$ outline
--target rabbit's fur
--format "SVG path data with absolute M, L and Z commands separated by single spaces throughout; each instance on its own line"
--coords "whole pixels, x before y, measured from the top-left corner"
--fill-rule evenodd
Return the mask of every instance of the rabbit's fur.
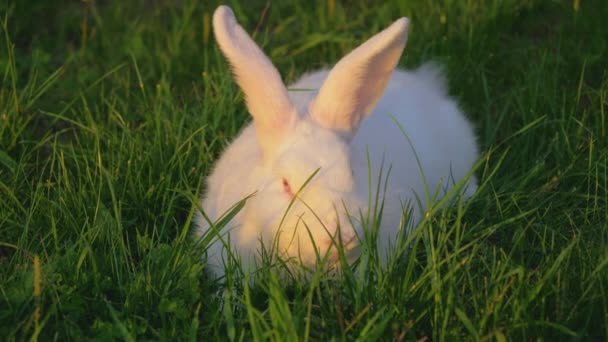
M 436 65 L 427 64 L 411 72 L 394 70 L 406 42 L 409 20 L 401 18 L 342 59 L 332 70 L 322 70 L 305 75 L 286 90 L 276 69 L 235 20 L 229 7 L 219 6 L 214 15 L 214 28 L 218 44 L 232 65 L 236 80 L 243 91 L 253 120 L 226 149 L 207 180 L 207 190 L 202 202 L 203 211 L 213 224 L 236 203 L 251 195 L 242 209 L 213 240 L 207 251 L 207 266 L 217 275 L 223 274 L 227 257 L 225 245 L 229 242 L 231 254 L 240 255 L 244 269 L 254 268 L 262 243 L 267 250 L 273 248 L 284 259 L 291 259 L 311 267 L 326 255 L 330 262 L 338 260 L 336 244 L 340 244 L 348 262 L 357 256 L 363 232 L 360 220 L 373 204 L 379 179 L 383 179 L 390 168 L 386 193 L 381 189 L 384 201 L 382 223 L 378 235 L 378 248 L 382 257 L 401 231 L 403 207 L 408 204 L 413 206 L 412 214 L 405 228 L 410 229 L 425 211 L 427 199 L 421 167 L 431 194 L 439 187 L 445 192 L 468 174 L 479 155 L 473 128 L 453 100 L 447 96 L 445 81 Z M 199 237 L 211 232 L 209 222 L 199 213 L 195 220 Z M 471 175 L 464 188 L 464 196 L 468 197 L 476 190 L 477 180 Z M 378 177 L 382 165 L 385 173 Z

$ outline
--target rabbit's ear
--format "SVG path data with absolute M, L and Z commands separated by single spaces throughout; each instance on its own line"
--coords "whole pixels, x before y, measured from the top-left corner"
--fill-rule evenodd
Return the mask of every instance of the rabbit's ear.
M 333 129 L 348 139 L 354 134 L 362 119 L 370 113 L 383 93 L 403 51 L 407 38 L 407 32 L 410 21 L 406 18 L 401 18 L 384 30 L 371 38 L 344 57 L 334 66 L 309 108 L 310 114 L 317 123 L 324 127 Z
M 216 10 L 213 17 L 213 26 L 217 42 L 221 50 L 230 63 L 237 83 L 245 94 L 246 103 L 250 113 L 253 117 L 256 127 L 257 137 L 265 156 L 272 152 L 297 118 L 297 112 L 289 98 L 286 88 L 278 72 L 269 59 L 236 21 L 233 11 L 228 6 L 219 6 Z

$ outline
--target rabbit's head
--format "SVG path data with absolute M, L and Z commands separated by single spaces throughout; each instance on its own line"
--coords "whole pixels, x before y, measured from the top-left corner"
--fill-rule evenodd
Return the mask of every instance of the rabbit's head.
M 308 93 L 310 101 L 304 106 L 292 102 L 277 70 L 255 43 L 237 23 L 230 8 L 221 5 L 214 14 L 213 23 L 215 35 L 220 48 L 232 66 L 236 81 L 244 93 L 247 106 L 255 124 L 255 132 L 260 151 L 260 164 L 234 167 L 251 167 L 251 187 L 257 191 L 247 202 L 242 213 L 242 225 L 236 235 L 240 245 L 259 246 L 261 236 L 267 250 L 271 248 L 284 257 L 295 258 L 307 265 L 314 265 L 318 257 L 337 261 L 337 245 L 342 246 L 347 258 L 356 251 L 361 233 L 358 229 L 360 213 L 367 202 L 367 189 L 357 189 L 355 176 L 351 167 L 351 151 L 349 143 L 361 122 L 371 111 L 381 96 L 400 57 L 406 41 L 409 20 L 401 18 L 343 58 L 331 71 L 321 87 Z

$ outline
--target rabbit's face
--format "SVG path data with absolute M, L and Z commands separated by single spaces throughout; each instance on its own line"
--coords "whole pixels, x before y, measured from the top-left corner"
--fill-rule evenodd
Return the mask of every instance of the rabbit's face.
M 295 125 L 277 153 L 277 157 L 267 165 L 255 172 L 260 172 L 262 181 L 255 196 L 249 199 L 245 209 L 244 226 L 242 232 L 246 234 L 262 234 L 266 250 L 270 249 L 274 241 L 274 249 L 283 259 L 294 258 L 308 266 L 314 266 L 318 256 L 322 259 L 327 256 L 330 264 L 338 260 L 338 245 L 342 247 L 347 260 L 356 256 L 358 241 L 356 230 L 361 201 L 355 187 L 353 172 L 350 165 L 350 150 L 348 144 L 333 132 L 322 128 L 307 120 L 302 120 Z

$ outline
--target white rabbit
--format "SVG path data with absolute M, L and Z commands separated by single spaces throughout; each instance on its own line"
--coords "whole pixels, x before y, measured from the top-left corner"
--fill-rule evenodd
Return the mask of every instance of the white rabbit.
M 236 81 L 244 93 L 253 124 L 248 125 L 224 152 L 207 180 L 207 190 L 201 203 L 204 212 L 212 224 L 238 202 L 251 195 L 242 209 L 213 240 L 207 251 L 207 265 L 216 276 L 223 275 L 227 256 L 225 245 L 229 240 L 232 253 L 240 256 L 244 270 L 252 271 L 262 243 L 268 249 L 275 241 L 276 252 L 284 259 L 290 258 L 313 268 L 320 256 L 336 261 L 336 241 L 340 242 L 349 261 L 356 256 L 363 232 L 359 217 L 368 213 L 369 194 L 375 195 L 382 163 L 385 173 L 390 168 L 381 226 L 378 235 L 378 249 L 381 253 L 394 243 L 401 228 L 403 205 L 410 202 L 413 206 L 411 221 L 406 225 L 409 230 L 426 210 L 427 199 L 421 167 L 431 193 L 439 187 L 446 191 L 468 174 L 479 156 L 474 130 L 454 101 L 448 97 L 444 80 L 435 66 L 427 64 L 412 72 L 395 70 L 407 39 L 409 19 L 401 18 L 344 57 L 330 70 L 323 70 L 308 74 L 289 87 L 299 91 L 288 92 L 276 68 L 237 22 L 230 7 L 219 6 L 213 15 L 213 27 L 219 47 L 232 66 Z M 199 238 L 210 232 L 210 224 L 199 212 L 195 220 Z M 465 184 L 463 196 L 468 197 L 478 188 L 476 178 L 472 175 Z

